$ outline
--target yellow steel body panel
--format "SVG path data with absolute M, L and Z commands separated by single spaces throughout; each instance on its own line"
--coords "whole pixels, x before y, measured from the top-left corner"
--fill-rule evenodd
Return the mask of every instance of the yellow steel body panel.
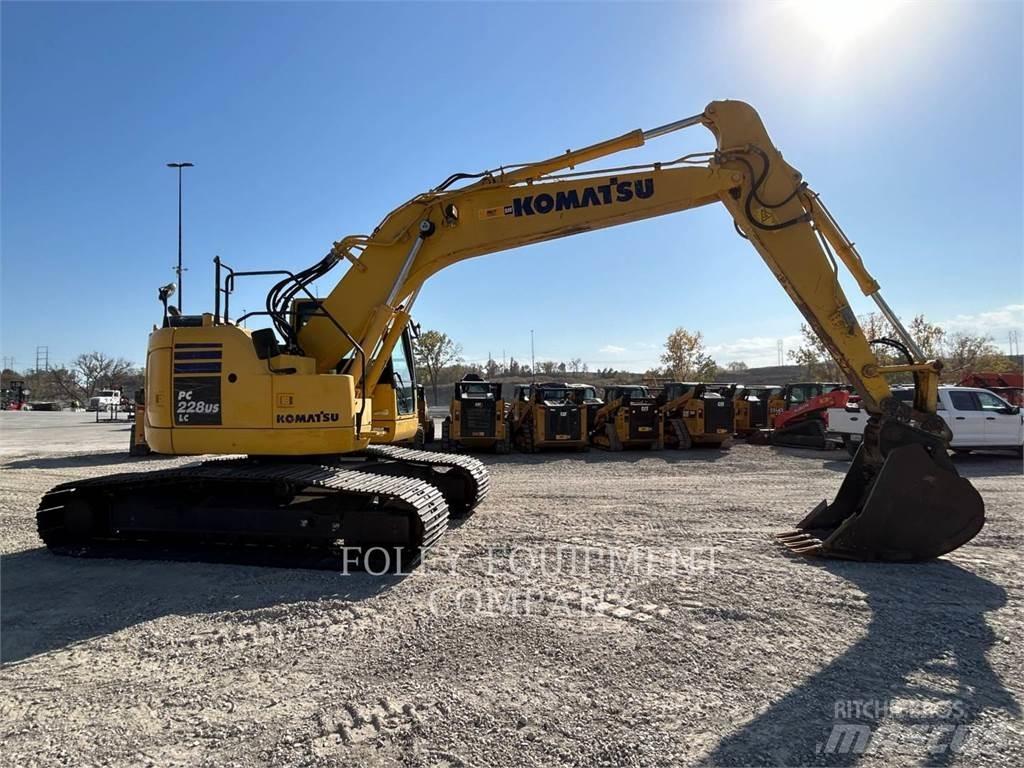
M 155 452 L 170 454 L 205 454 L 300 455 L 344 453 L 366 448 L 370 431 L 358 438 L 354 421 L 363 401 L 356 398 L 352 376 L 316 374 L 314 359 L 282 354 L 264 361 L 256 356 L 249 330 L 230 325 L 160 329 L 151 333 L 147 361 L 146 408 L 146 441 Z M 368 424 L 372 404 L 368 399 L 365 418 Z M 296 373 L 276 373 L 271 370 L 295 369 Z

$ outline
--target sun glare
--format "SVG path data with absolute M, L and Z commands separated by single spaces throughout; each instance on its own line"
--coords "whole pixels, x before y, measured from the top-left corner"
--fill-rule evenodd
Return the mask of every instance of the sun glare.
M 806 28 L 808 32 L 820 38 L 829 48 L 832 54 L 838 56 L 856 43 L 863 43 L 865 38 L 872 33 L 881 30 L 891 18 L 905 3 L 896 1 L 876 0 L 794 0 L 786 5 L 796 21 Z

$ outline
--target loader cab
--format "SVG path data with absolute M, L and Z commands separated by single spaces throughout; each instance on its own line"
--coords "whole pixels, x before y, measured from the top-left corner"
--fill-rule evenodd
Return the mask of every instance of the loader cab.
M 713 392 L 731 400 L 735 400 L 744 389 L 743 385 L 736 383 L 712 383 L 706 385 L 708 391 Z
M 665 448 L 686 449 L 696 445 L 706 445 L 716 447 L 726 447 L 735 430 L 735 413 L 733 400 L 709 389 L 707 384 L 699 382 L 667 382 L 658 401 Z
M 801 405 L 823 394 L 845 388 L 841 384 L 834 382 L 804 382 L 787 384 L 782 394 L 787 409 Z
M 613 451 L 632 449 L 656 449 L 661 447 L 660 417 L 655 399 L 646 385 L 614 385 L 604 389 L 605 405 L 597 409 L 590 430 L 590 440 L 596 446 Z
M 455 383 L 449 413 L 442 426 L 442 449 L 448 451 L 464 449 L 479 450 L 493 450 L 499 453 L 507 453 L 507 443 L 505 421 L 505 405 L 502 395 L 502 384 L 484 381 L 478 374 L 469 373 Z
M 566 383 L 546 382 L 537 384 L 521 385 L 515 389 L 513 406 L 508 419 L 511 440 L 521 451 L 532 452 L 554 448 L 568 448 L 585 451 L 588 445 L 586 437 L 586 408 L 575 401 L 573 387 Z
M 604 401 L 598 396 L 596 388 L 590 385 L 582 384 L 571 384 L 573 401 L 582 407 L 586 411 L 588 425 L 593 425 L 598 410 L 604 405 Z
M 542 383 L 544 384 L 534 385 L 531 399 L 536 403 L 553 404 L 558 404 L 567 403 L 572 401 L 572 389 L 569 384 L 561 383 Z
M 769 404 L 773 397 L 778 399 L 784 387 L 773 385 L 748 385 L 738 390 L 734 399 L 736 426 L 736 433 L 742 435 L 760 429 L 770 428 Z
M 616 385 L 604 388 L 604 398 L 606 403 L 621 399 L 624 403 L 628 403 L 634 400 L 651 399 L 651 394 L 649 388 L 643 385 Z
M 702 396 L 706 390 L 706 385 L 702 383 L 686 382 L 666 382 L 664 385 L 658 398 L 658 406 L 664 406 L 690 393 L 692 398 L 698 398 Z

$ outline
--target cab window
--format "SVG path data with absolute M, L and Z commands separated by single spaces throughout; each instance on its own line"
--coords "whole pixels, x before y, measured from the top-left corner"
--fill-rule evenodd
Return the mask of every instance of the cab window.
M 407 352 L 408 337 L 404 335 L 402 339 L 394 348 L 391 360 L 392 381 L 396 392 L 396 397 L 399 414 L 409 414 L 415 412 L 415 384 L 414 375 L 409 365 L 409 356 Z
M 987 392 L 978 392 L 974 395 L 980 400 L 981 409 L 988 411 L 1000 411 L 1009 407 L 1010 405 L 994 394 Z
M 954 409 L 961 411 L 970 411 L 981 410 L 976 400 L 974 393 L 961 391 L 949 392 L 950 401 Z

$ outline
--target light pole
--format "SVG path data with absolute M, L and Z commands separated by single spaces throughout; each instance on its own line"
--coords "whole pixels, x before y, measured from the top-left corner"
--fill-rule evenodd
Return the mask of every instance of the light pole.
M 181 163 L 167 163 L 167 167 L 172 168 L 176 168 L 178 172 L 178 260 L 176 272 L 177 274 L 177 292 L 179 297 L 178 306 L 179 313 L 182 312 L 183 299 L 182 278 L 183 269 L 182 260 L 182 169 L 188 167 L 194 167 L 194 163 L 189 162 Z

